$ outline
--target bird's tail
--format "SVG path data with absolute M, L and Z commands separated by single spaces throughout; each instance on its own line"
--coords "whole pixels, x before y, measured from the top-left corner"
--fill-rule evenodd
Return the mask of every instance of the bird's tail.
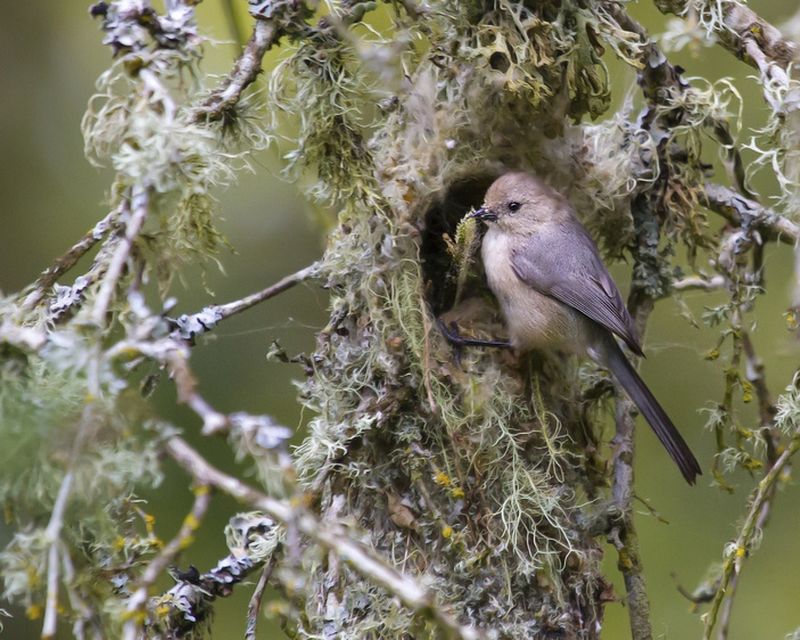
M 698 462 L 687 444 L 665 411 L 656 399 L 625 355 L 616 340 L 607 333 L 604 346 L 605 364 L 611 371 L 647 420 L 658 438 L 680 470 L 683 476 L 689 484 L 695 484 L 696 476 L 702 473 Z

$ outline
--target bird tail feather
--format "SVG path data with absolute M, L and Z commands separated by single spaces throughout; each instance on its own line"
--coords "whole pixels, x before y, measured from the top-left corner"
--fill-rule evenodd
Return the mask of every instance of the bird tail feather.
M 617 342 L 612 336 L 608 334 L 605 348 L 605 364 L 611 371 L 639 409 L 689 484 L 695 484 L 696 476 L 702 473 L 699 463 L 676 427 L 625 355 Z

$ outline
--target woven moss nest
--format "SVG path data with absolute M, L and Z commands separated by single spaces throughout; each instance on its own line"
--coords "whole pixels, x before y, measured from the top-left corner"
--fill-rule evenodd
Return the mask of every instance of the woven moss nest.
M 496 336 L 504 331 L 481 275 L 466 246 L 458 255 L 458 222 L 471 207 L 478 205 L 493 178 L 510 168 L 531 170 L 564 188 L 578 205 L 604 210 L 608 227 L 626 225 L 631 187 L 607 176 L 640 153 L 621 122 L 582 126 L 582 117 L 602 114 L 609 104 L 607 77 L 593 29 L 577 5 L 523 7 L 504 3 L 473 24 L 469 3 L 445 3 L 448 13 L 406 26 L 407 42 L 424 41 L 397 54 L 406 73 L 397 80 L 397 91 L 377 102 L 371 93 L 370 61 L 391 44 L 372 37 L 359 58 L 336 37 L 315 47 L 304 44 L 278 68 L 271 84 L 275 114 L 303 111 L 292 157 L 319 177 L 309 191 L 340 211 L 323 260 L 331 296 L 331 321 L 319 335 L 314 374 L 301 391 L 306 405 L 318 414 L 296 456 L 303 480 L 319 494 L 322 513 L 352 522 L 374 548 L 405 571 L 427 577 L 443 603 L 464 602 L 463 620 L 507 638 L 594 636 L 603 615 L 597 604 L 609 587 L 598 571 L 602 552 L 590 526 L 602 465 L 576 363 L 558 364 L 539 355 L 521 358 L 508 353 L 476 350 L 456 354 L 437 329 L 437 317 L 456 318 L 466 332 Z M 377 638 L 420 637 L 419 623 L 393 599 L 336 562 L 318 557 L 313 563 L 313 596 L 306 600 L 300 637 Z

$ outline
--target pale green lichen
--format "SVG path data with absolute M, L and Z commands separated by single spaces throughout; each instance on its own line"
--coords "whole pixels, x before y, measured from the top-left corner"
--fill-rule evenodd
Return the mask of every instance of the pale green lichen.
M 672 278 L 671 253 L 681 244 L 692 258 L 715 246 L 698 198 L 710 149 L 718 149 L 730 164 L 738 125 L 737 91 L 730 82 L 681 81 L 644 109 L 651 122 L 675 121 L 672 127 L 645 127 L 629 102 L 603 122 L 611 94 L 603 46 L 637 70 L 647 69 L 647 42 L 618 24 L 607 3 L 425 2 L 424 19 L 400 18 L 378 28 L 374 2 L 325 2 L 328 17 L 313 25 L 299 11 L 283 60 L 272 72 L 266 94 L 254 93 L 219 121 L 198 121 L 197 112 L 207 98 L 198 79 L 202 48 L 190 16 L 182 16 L 183 31 L 147 30 L 148 21 L 122 22 L 113 11 L 105 26 L 120 58 L 102 77 L 84 122 L 87 156 L 118 171 L 110 203 L 126 204 L 134 184 L 150 194 L 150 216 L 135 248 L 167 288 L 182 262 L 212 257 L 225 244 L 215 227 L 215 190 L 249 167 L 248 154 L 275 142 L 287 161 L 285 176 L 298 180 L 314 200 L 339 212 L 321 267 L 331 296 L 331 317 L 309 362 L 314 374 L 301 385 L 302 401 L 313 414 L 307 436 L 293 456 L 262 450 L 252 432 L 281 427 L 243 415 L 230 440 L 239 457 L 254 460 L 260 481 L 274 494 L 287 494 L 286 469 L 295 470 L 325 516 L 351 527 L 352 535 L 431 587 L 442 606 L 459 605 L 460 621 L 493 630 L 498 637 L 592 636 L 600 619 L 601 550 L 593 524 L 604 519 L 605 453 L 593 413 L 612 385 L 593 367 L 479 350 L 456 354 L 436 328 L 436 317 L 453 302 L 468 306 L 470 332 L 497 338 L 504 330 L 472 260 L 479 240 L 474 222 L 458 224 L 494 176 L 510 168 L 536 171 L 565 193 L 609 256 L 619 258 L 635 250 L 634 285 L 654 297 L 667 295 Z M 95 372 L 106 399 L 89 398 L 88 367 L 99 360 L 91 328 L 80 310 L 74 321 L 48 334 L 46 350 L 31 346 L 40 336 L 4 340 L 0 390 L 0 424 L 15 440 L 15 459 L 35 458 L 38 464 L 3 482 L 0 491 L 20 531 L 1 557 L 7 596 L 30 606 L 41 605 L 48 542 L 39 524 L 51 509 L 65 470 L 59 455 L 60 435 L 74 437 L 79 407 L 96 402 L 97 436 L 75 463 L 76 495 L 72 508 L 89 514 L 66 520 L 64 548 L 85 550 L 97 571 L 82 568 L 72 594 L 98 607 L 109 629 L 119 629 L 130 582 L 161 543 L 132 491 L 158 483 L 157 436 L 129 433 L 148 413 L 129 397 L 141 353 L 132 347 L 131 363 L 109 358 Z M 294 638 L 387 638 L 436 636 L 437 628 L 319 548 L 295 549 L 274 574 L 286 597 L 284 622 Z M 732 393 L 753 396 L 740 371 L 741 342 L 733 319 L 760 294 L 732 256 L 724 271 L 733 281 L 731 300 L 706 312 L 710 325 L 726 325 L 715 352 L 730 338 L 734 346 L 726 375 L 726 400 L 710 411 L 709 424 L 718 436 L 721 467 L 755 469 L 766 441 L 737 425 Z M 130 213 L 123 208 L 111 242 L 100 250 L 92 277 L 63 290 L 63 298 L 27 317 L 33 327 L 64 321 L 83 300 L 91 301 Z M 768 85 L 776 111 L 763 135 L 778 139 L 777 148 L 757 147 L 762 165 L 775 165 L 786 206 L 795 180 L 790 133 L 777 116 L 793 107 L 791 91 Z M 164 319 L 148 310 L 136 290 L 114 309 L 120 332 L 136 337 L 144 317 L 153 336 L 167 331 Z M 280 533 L 260 539 L 233 527 L 228 538 L 233 555 L 254 544 L 258 562 L 275 552 Z M 795 384 L 779 399 L 776 427 L 793 438 L 799 411 Z M 717 31 L 725 3 L 694 3 L 703 26 Z M 659 220 L 635 198 L 658 182 Z M 272 3 L 253 8 L 264 20 L 275 16 Z M 445 249 L 444 232 L 455 237 L 450 257 Z M 245 514 L 237 524 L 261 520 L 260 514 Z M 19 311 L 4 300 L 3 318 Z M 124 273 L 119 288 L 137 283 Z
M 437 574 L 436 587 L 444 601 L 485 601 L 472 621 L 495 619 L 510 638 L 581 624 L 577 619 L 557 622 L 575 597 L 590 602 L 589 593 L 598 586 L 597 551 L 576 533 L 577 498 L 566 479 L 574 477 L 582 460 L 555 411 L 553 380 L 543 377 L 529 400 L 519 379 L 489 353 L 464 352 L 460 371 L 427 308 L 427 287 L 466 287 L 466 266 L 475 244 L 465 227 L 454 231 L 461 265 L 452 269 L 460 283 L 446 284 L 448 271 L 437 273 L 442 282 L 424 282 L 418 238 L 428 209 L 447 198 L 450 184 L 497 172 L 503 165 L 535 167 L 543 162 L 541 127 L 550 133 L 564 127 L 563 118 L 600 114 L 607 106 L 607 77 L 588 37 L 587 14 L 548 16 L 502 1 L 473 26 L 468 22 L 469 6 L 444 5 L 445 14 L 425 24 L 431 56 L 407 55 L 417 65 L 395 107 L 355 132 L 346 125 L 331 139 L 330 129 L 344 120 L 356 124 L 370 87 L 348 72 L 340 45 L 310 52 L 301 48 L 275 72 L 273 109 L 285 114 L 311 94 L 315 97 L 296 122 L 293 157 L 309 162 L 321 179 L 310 193 L 344 205 L 325 257 L 332 294 L 332 322 L 322 335 L 315 373 L 303 392 L 308 406 L 318 412 L 295 459 L 309 487 L 322 479 L 322 507 L 344 508 L 369 525 L 371 543 L 407 566 L 427 566 Z M 409 618 L 388 612 L 382 594 L 371 589 L 364 596 L 363 618 L 357 618 L 347 637 L 393 637 L 409 632 Z M 414 534 L 410 539 L 386 513 L 386 494 L 403 496 L 415 514 Z M 469 561 L 466 549 L 492 539 L 492 554 Z M 437 43 L 456 38 L 464 49 L 458 58 Z M 346 481 L 351 497 L 344 505 L 335 499 L 337 486 Z M 313 617 L 300 629 L 302 637 L 316 637 Z M 552 114 L 562 90 L 570 107 Z M 354 170 L 346 175 L 336 173 L 341 160 Z M 321 601 L 334 595 L 319 583 Z M 518 606 L 520 592 L 528 594 L 524 610 Z M 565 56 L 569 63 L 563 71 L 558 60 Z M 308 73 L 320 66 L 328 73 Z

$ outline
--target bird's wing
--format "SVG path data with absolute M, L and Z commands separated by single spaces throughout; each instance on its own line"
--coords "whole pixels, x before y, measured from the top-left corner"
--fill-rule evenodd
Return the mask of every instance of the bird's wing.
M 517 277 L 532 288 L 577 310 L 618 336 L 638 355 L 643 355 L 635 326 L 617 287 L 600 257 L 594 242 L 580 223 L 575 221 L 561 222 L 546 234 L 534 234 L 519 242 L 512 252 L 511 265 Z

